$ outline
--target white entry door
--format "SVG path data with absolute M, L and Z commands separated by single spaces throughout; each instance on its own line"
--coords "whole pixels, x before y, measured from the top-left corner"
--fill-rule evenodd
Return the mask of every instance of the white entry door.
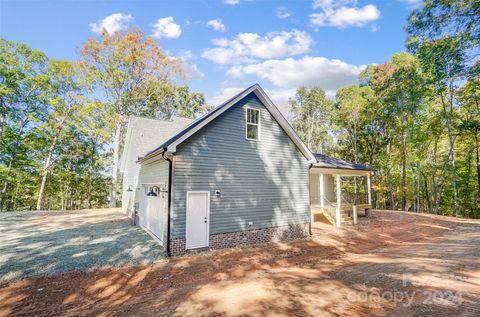
M 208 247 L 209 230 L 209 207 L 210 193 L 201 191 L 193 191 L 191 192 L 187 192 L 186 217 L 186 248 L 189 249 Z

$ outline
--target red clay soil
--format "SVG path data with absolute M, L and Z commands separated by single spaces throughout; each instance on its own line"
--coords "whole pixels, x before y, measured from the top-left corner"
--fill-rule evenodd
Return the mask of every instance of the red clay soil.
M 480 316 L 480 221 L 449 218 L 398 212 L 375 211 L 372 219 L 361 218 L 361 225 L 336 229 L 329 225 L 317 224 L 313 229 L 313 237 L 307 240 L 249 248 L 220 251 L 163 260 L 152 265 L 67 273 L 53 276 L 31 278 L 0 285 L 0 316 L 21 315 L 48 316 L 64 315 L 69 316 L 87 315 L 108 316 L 156 316 L 160 315 L 189 316 L 373 316 Z

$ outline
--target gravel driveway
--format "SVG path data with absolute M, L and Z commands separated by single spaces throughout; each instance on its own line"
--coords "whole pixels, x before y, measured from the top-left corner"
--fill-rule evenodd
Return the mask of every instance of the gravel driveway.
M 164 251 L 157 242 L 139 227 L 131 225 L 130 221 L 117 209 L 93 209 L 68 212 L 36 212 L 8 213 L 0 214 L 0 282 L 37 275 L 60 273 L 75 270 L 83 270 L 106 266 L 120 266 L 151 263 L 164 257 Z

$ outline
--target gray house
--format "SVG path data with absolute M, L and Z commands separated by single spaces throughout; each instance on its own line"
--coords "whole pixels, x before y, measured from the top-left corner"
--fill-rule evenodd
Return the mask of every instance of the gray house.
M 123 180 L 137 177 L 135 181 L 126 181 L 123 194 L 129 193 L 123 209 L 128 213 L 136 211 L 139 224 L 164 245 L 171 255 L 183 254 L 188 250 L 208 248 L 215 249 L 274 241 L 298 239 L 309 236 L 310 225 L 315 221 L 316 214 L 322 213 L 340 225 L 358 206 L 342 203 L 341 176 L 367 176 L 369 181 L 372 169 L 361 165 L 349 163 L 313 153 L 308 149 L 259 85 L 253 85 L 195 121 L 185 124 L 176 121 L 168 138 L 159 128 L 152 138 L 161 143 L 144 156 L 131 145 L 142 141 L 133 134 L 137 127 L 131 127 L 130 144 L 125 147 L 124 174 L 130 175 Z M 134 164 L 131 156 L 136 153 L 141 156 Z M 359 208 L 370 208 L 370 197 L 367 202 Z

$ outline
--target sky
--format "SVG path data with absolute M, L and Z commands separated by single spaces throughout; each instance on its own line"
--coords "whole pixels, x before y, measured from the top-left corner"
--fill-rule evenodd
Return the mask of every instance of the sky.
M 338 88 L 356 83 L 358 74 L 368 64 L 385 62 L 394 54 L 405 50 L 404 43 L 407 35 L 404 30 L 409 12 L 419 4 L 419 0 L 385 0 L 381 1 L 345 0 L 300 0 L 292 1 L 238 0 L 184 1 L 93 1 L 46 1 L 0 0 L 0 36 L 9 40 L 26 43 L 31 47 L 44 52 L 51 59 L 77 60 L 79 49 L 88 37 L 97 37 L 104 27 L 108 32 L 123 31 L 130 27 L 139 28 L 147 35 L 153 37 L 168 55 L 182 59 L 192 78 L 185 83 L 193 90 L 204 93 L 208 103 L 215 106 L 252 84 L 259 83 L 278 106 L 284 110 L 289 98 L 293 96 L 296 88 L 302 85 L 316 85 L 322 87 L 332 98 Z

